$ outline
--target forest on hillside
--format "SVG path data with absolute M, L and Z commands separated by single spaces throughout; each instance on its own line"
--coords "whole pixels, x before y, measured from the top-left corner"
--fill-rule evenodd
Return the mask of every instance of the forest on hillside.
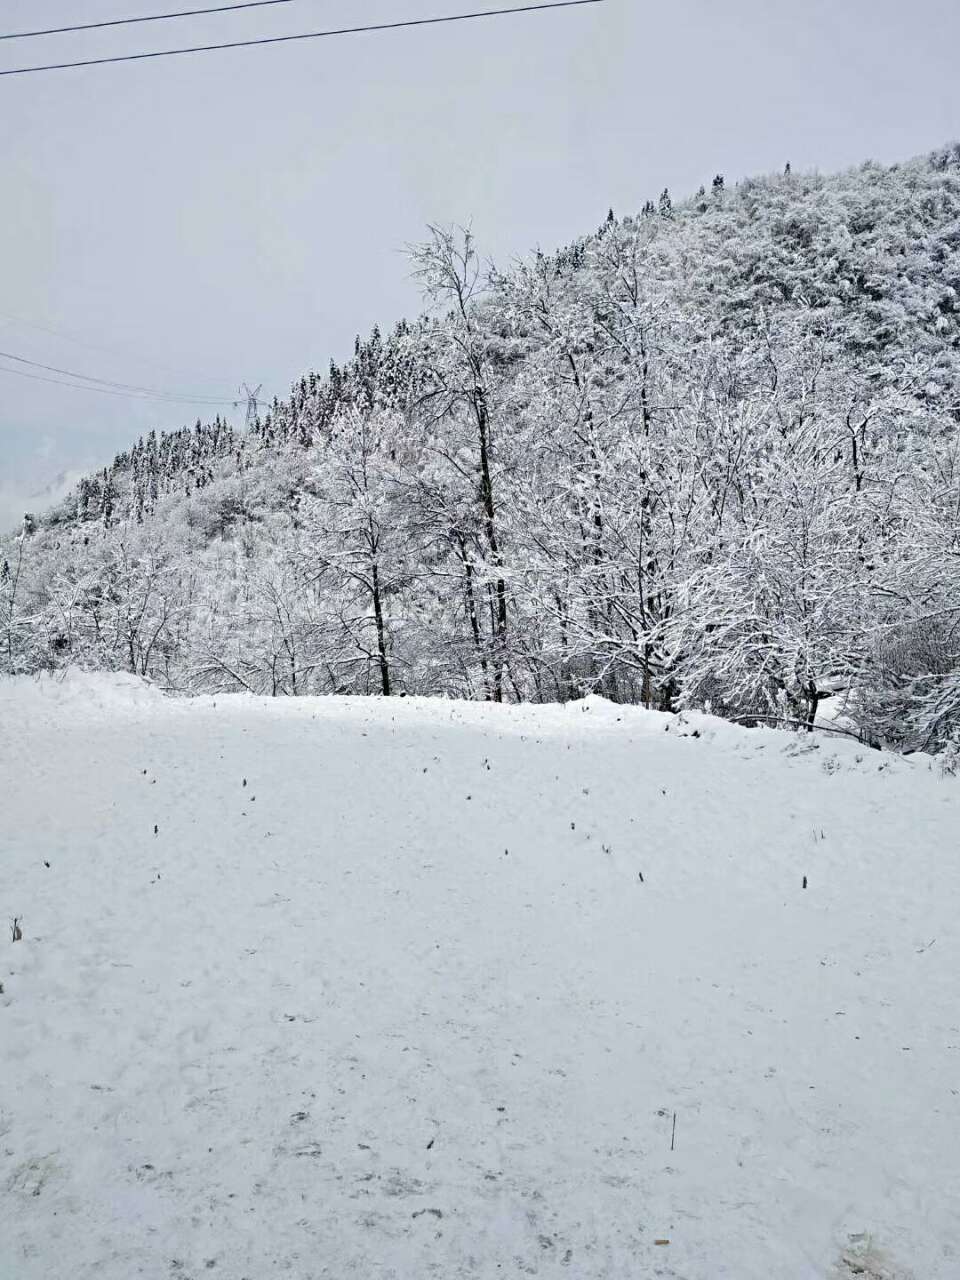
M 785 173 L 727 185 L 719 175 L 691 199 L 674 204 L 669 193 L 566 247 L 498 270 L 484 261 L 469 231 L 434 227 L 410 255 L 426 301 L 423 316 L 357 342 L 352 360 L 306 376 L 247 433 L 216 421 L 146 437 L 80 484 L 76 494 L 0 543 L 0 671 L 29 672 L 72 665 L 133 671 L 181 693 L 442 695 L 493 700 L 563 701 L 589 692 L 660 708 L 700 707 L 742 721 L 811 725 L 825 697 L 842 700 L 846 722 L 868 742 L 913 750 L 948 749 L 960 731 L 960 145 L 897 166 L 868 163 L 838 176 Z

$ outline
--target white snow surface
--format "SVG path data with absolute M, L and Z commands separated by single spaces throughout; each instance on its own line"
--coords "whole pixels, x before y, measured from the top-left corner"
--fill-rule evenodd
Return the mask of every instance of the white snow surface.
M 132 678 L 75 676 L 0 683 L 0 1279 L 8 1280 L 399 1278 L 512 1276 L 778 1280 L 853 1276 L 953 1280 L 960 1276 L 960 778 L 942 777 L 929 758 L 890 758 L 843 739 L 742 729 L 705 716 L 668 716 L 591 700 L 562 707 L 501 707 L 423 700 L 167 698 Z

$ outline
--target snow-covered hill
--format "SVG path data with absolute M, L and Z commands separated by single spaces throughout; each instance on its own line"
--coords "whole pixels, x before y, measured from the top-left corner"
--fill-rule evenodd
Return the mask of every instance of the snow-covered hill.
M 704 709 L 729 717 L 814 722 L 824 698 L 841 690 L 863 740 L 909 751 L 941 752 L 960 744 L 960 663 L 954 631 L 960 594 L 957 407 L 960 403 L 960 143 L 892 167 L 870 162 L 833 176 L 787 172 L 713 185 L 676 205 L 669 192 L 556 251 L 537 252 L 492 269 L 470 231 L 431 226 L 409 263 L 425 294 L 423 314 L 356 340 L 352 358 L 304 376 L 245 431 L 221 418 L 139 438 L 47 512 L 34 511 L 0 547 L 0 673 L 17 675 L 70 667 L 133 672 L 182 694 L 393 694 L 539 702 L 599 694 L 621 703 Z
M 0 686 L 0 1207 L 0 1275 L 5 1280 L 266 1279 L 508 1276 L 779 1280 L 865 1275 L 951 1280 L 960 1275 L 960 860 L 960 784 L 923 758 L 890 758 L 843 740 L 742 730 L 707 717 L 676 718 L 591 700 L 562 707 L 499 707 L 438 701 L 166 699 L 130 678 L 72 676 L 62 683 L 10 680 Z M 5 925 L 22 916 L 20 941 Z

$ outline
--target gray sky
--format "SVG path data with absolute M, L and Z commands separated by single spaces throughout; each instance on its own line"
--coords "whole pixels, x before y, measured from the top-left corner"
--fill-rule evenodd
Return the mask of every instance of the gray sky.
M 471 221 L 482 247 L 499 263 L 537 246 L 553 247 L 597 226 L 610 206 L 631 213 L 666 186 L 679 198 L 722 171 L 728 180 L 781 167 L 835 169 L 866 159 L 900 160 L 960 136 L 960 7 L 955 0 L 607 0 L 604 5 L 407 31 L 0 79 L 0 350 L 116 381 L 231 398 L 242 379 L 281 395 L 302 371 L 350 354 L 354 334 L 416 312 L 419 303 L 402 250 L 429 221 Z M 0 525 L 18 517 L 28 496 L 59 472 L 103 463 L 143 431 L 194 420 L 197 410 L 71 390 L 0 372 Z M 66 37 L 0 42 L 0 67 L 497 7 L 474 0 L 301 0 L 273 8 Z M 0 12 L 1 31 L 194 7 L 178 0 L 6 0 Z

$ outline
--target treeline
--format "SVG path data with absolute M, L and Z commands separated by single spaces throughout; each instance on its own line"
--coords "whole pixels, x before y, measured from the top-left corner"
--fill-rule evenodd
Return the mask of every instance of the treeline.
M 811 724 L 825 697 L 836 696 L 865 740 L 938 750 L 951 740 L 960 719 L 958 555 L 960 551 L 960 147 L 890 169 L 871 164 L 832 178 L 784 174 L 727 188 L 721 176 L 682 205 L 668 194 L 555 254 L 537 254 L 506 272 L 484 267 L 469 233 L 436 228 L 411 255 L 428 304 L 423 317 L 358 343 L 350 362 L 304 378 L 247 435 L 216 422 L 145 439 L 3 547 L 0 568 L 0 665 L 15 672 L 74 663 L 131 669 L 184 692 L 439 694 L 492 699 L 564 700 L 591 691 L 656 707 L 701 706 L 734 718 Z

